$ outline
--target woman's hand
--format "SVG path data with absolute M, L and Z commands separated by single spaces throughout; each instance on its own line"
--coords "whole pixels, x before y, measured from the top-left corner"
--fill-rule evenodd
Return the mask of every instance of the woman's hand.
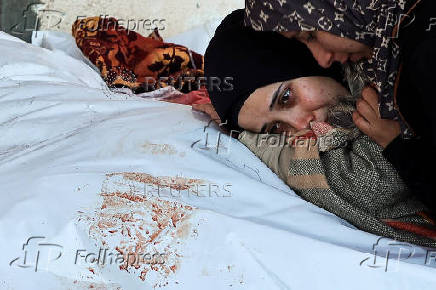
M 384 148 L 386 148 L 388 144 L 400 134 L 401 130 L 399 122 L 397 121 L 385 119 L 381 119 L 379 111 L 378 96 L 377 92 L 372 87 L 365 87 L 362 92 L 362 98 L 356 102 L 357 110 L 353 112 L 353 120 L 357 127 L 377 143 Z
M 203 112 L 210 116 L 212 120 L 216 122 L 219 126 L 221 123 L 221 121 L 219 116 L 211 103 L 207 103 L 205 104 L 194 104 L 192 105 L 192 109 Z

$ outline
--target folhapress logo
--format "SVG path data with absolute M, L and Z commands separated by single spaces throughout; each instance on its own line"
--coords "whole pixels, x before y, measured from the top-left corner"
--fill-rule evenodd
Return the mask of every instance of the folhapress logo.
M 44 242 L 45 238 L 44 236 L 32 236 L 23 244 L 22 249 L 23 255 L 13 259 L 9 264 L 10 266 L 14 266 L 22 268 L 30 268 L 37 272 L 40 267 L 45 265 L 46 270 L 49 264 L 59 259 L 62 255 L 63 246 L 57 244 Z

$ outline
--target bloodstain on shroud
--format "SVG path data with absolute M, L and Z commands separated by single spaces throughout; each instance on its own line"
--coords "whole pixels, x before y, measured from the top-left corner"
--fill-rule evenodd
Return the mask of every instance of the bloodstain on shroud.
M 161 144 L 151 143 L 147 141 L 142 146 L 143 150 L 148 153 L 152 153 L 154 155 L 174 155 L 178 154 L 181 157 L 183 157 L 187 154 L 184 152 L 178 152 L 174 146 L 173 145 L 165 144 Z
M 115 173 L 107 174 L 102 186 L 100 195 L 103 199 L 101 205 L 93 213 L 87 214 L 80 211 L 79 221 L 85 221 L 89 223 L 89 235 L 101 243 L 103 247 L 114 249 L 124 257 L 124 263 L 119 264 L 119 269 L 140 274 L 139 278 L 158 286 L 164 286 L 168 284 L 168 277 L 177 271 L 182 257 L 181 247 L 189 236 L 196 238 L 198 232 L 190 220 L 195 209 L 189 205 L 185 205 L 180 202 L 164 200 L 159 197 L 141 194 L 145 184 L 152 184 L 177 190 L 189 189 L 195 185 L 205 183 L 201 180 L 178 177 L 155 177 L 148 174 L 147 173 Z M 159 261 L 151 259 L 145 259 L 133 261 L 133 256 L 139 253 L 152 255 L 158 253 L 164 256 L 155 256 Z M 129 262 L 127 258 L 130 253 L 132 256 Z

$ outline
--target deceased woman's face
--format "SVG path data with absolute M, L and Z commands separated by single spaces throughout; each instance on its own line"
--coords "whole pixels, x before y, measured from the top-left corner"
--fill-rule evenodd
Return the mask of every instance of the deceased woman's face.
M 295 37 L 298 40 L 307 46 L 321 67 L 327 68 L 331 66 L 333 62 L 337 61 L 343 64 L 348 61 L 355 62 L 363 58 L 370 58 L 372 54 L 371 48 L 363 44 L 351 39 L 337 36 L 331 33 L 323 31 L 303 31 L 299 32 L 281 32 L 281 34 L 289 38 Z
M 303 77 L 282 82 L 274 83 L 257 89 L 251 94 L 242 107 L 238 116 L 238 122 L 240 127 L 253 132 L 276 133 L 280 133 L 285 132 L 293 134 L 302 129 L 309 128 L 310 121 L 326 121 L 329 107 L 335 105 L 338 101 L 338 97 L 350 94 L 343 86 L 331 78 L 325 77 Z

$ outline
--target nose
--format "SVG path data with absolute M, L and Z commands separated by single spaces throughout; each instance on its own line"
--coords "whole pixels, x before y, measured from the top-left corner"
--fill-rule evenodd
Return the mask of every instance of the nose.
M 316 58 L 318 62 L 319 65 L 324 68 L 327 68 L 331 66 L 334 60 L 334 54 L 328 50 L 320 49 Z
M 295 120 L 293 120 L 292 125 L 295 129 L 299 130 L 306 129 L 310 128 L 310 122 L 315 121 L 315 117 L 313 113 L 309 113 Z

